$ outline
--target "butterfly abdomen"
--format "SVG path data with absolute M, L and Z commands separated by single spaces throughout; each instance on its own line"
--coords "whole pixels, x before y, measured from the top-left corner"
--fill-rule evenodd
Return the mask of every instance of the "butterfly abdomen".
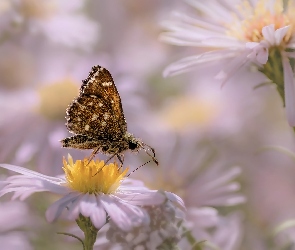
M 95 139 L 88 136 L 82 135 L 77 135 L 69 137 L 68 137 L 62 140 L 61 139 L 62 145 L 62 147 L 66 147 L 82 149 L 91 149 L 99 147 L 101 145 L 101 141 L 99 141 Z
M 93 138 L 88 136 L 82 135 L 75 135 L 61 140 L 62 144 L 63 147 L 67 147 L 81 149 L 93 149 L 98 148 L 100 152 L 107 154 L 120 154 L 125 151 L 132 148 L 129 147 L 129 142 L 123 139 L 124 140 L 118 139 L 114 140 L 110 139 L 103 139 Z

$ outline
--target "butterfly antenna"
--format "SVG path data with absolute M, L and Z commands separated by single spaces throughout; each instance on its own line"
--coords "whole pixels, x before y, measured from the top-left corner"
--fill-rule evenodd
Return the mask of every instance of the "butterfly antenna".
M 135 169 L 130 173 L 126 176 L 128 177 L 132 174 L 138 170 L 142 167 L 152 161 L 150 160 L 148 161 Z
M 159 165 L 159 163 L 157 159 L 156 160 L 155 151 L 153 148 L 146 144 L 143 145 L 147 147 L 147 149 L 145 148 L 143 148 L 145 152 L 149 155 L 156 164 L 157 165 Z M 152 156 L 148 151 L 148 150 L 152 152 L 153 154 Z M 148 163 L 148 162 L 144 164 L 144 165 Z

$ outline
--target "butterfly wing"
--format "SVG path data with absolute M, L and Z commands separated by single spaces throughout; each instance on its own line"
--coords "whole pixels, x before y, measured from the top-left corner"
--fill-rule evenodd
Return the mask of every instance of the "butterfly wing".
M 67 110 L 67 121 L 66 125 L 71 133 L 86 135 L 93 137 L 99 137 L 108 139 L 113 138 L 120 138 L 127 131 L 127 127 L 123 112 L 120 96 L 117 90 L 112 77 L 108 70 L 99 66 L 94 66 L 87 79 L 83 81 L 83 83 L 80 89 L 80 94 L 70 105 Z

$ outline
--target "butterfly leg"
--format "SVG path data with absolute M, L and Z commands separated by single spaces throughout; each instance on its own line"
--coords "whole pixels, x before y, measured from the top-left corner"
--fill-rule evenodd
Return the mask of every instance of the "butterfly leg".
M 115 156 L 117 156 L 115 154 L 113 155 L 107 159 L 101 169 L 92 176 L 94 176 L 100 172 L 101 170 L 102 172 L 102 170 L 111 159 Z
M 92 159 L 93 161 L 93 159 L 99 150 L 99 147 L 95 148 L 88 159 L 88 165 Z
M 120 168 L 123 167 L 124 159 L 124 155 L 122 154 L 116 154 L 117 157 L 121 164 Z
M 105 165 L 113 158 L 116 156 L 115 154 L 110 157 L 105 161 Z

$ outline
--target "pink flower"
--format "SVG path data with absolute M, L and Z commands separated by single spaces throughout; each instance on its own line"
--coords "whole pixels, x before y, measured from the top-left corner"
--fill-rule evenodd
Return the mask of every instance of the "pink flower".
M 293 1 L 289 1 L 285 8 L 282 1 L 266 1 L 262 0 L 246 1 L 215 0 L 209 1 L 185 0 L 191 5 L 203 14 L 196 17 L 191 17 L 182 13 L 175 12 L 171 21 L 164 22 L 163 26 L 168 30 L 159 37 L 162 41 L 181 46 L 192 46 L 202 49 L 197 55 L 187 57 L 169 65 L 164 71 L 164 76 L 179 74 L 192 69 L 197 66 L 218 62 L 223 67 L 215 77 L 225 83 L 232 75 L 237 73 L 240 68 L 244 67 L 250 63 L 254 64 L 258 69 L 274 83 L 278 86 L 278 91 L 284 101 L 286 107 L 287 119 L 291 126 L 295 126 L 295 85 L 293 77 L 293 73 L 290 61 L 295 58 L 295 53 L 290 51 L 295 50 L 295 35 L 293 14 L 295 8 Z

